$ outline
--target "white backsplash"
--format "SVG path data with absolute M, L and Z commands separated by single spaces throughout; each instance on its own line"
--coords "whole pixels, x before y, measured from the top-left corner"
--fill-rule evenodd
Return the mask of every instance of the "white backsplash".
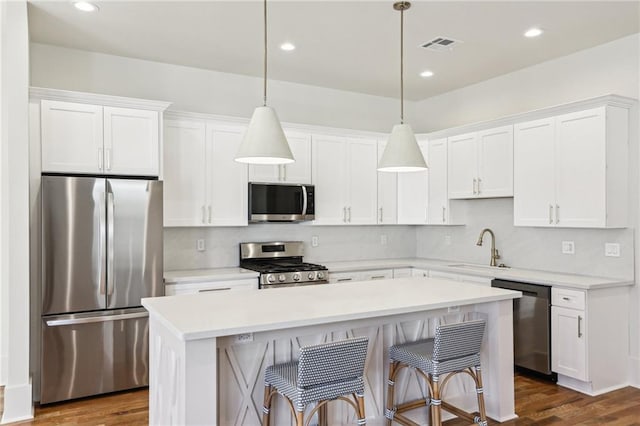
M 483 246 L 475 245 L 482 228 L 491 228 L 496 236 L 496 246 L 501 256 L 498 262 L 514 267 L 620 278 L 634 278 L 634 256 L 633 229 L 588 229 L 513 227 L 513 198 L 503 199 L 466 200 L 452 201 L 451 210 L 465 219 L 466 226 L 437 227 L 431 226 L 417 228 L 417 248 L 416 255 L 420 257 L 450 260 L 488 265 L 490 260 L 490 235 L 485 234 Z M 604 257 L 604 243 L 620 243 L 621 257 Z M 563 241 L 573 241 L 575 245 L 575 255 L 562 254 L 561 245 Z
M 416 234 L 415 227 L 407 226 L 351 226 L 347 227 L 335 226 L 314 226 L 307 224 L 252 224 L 247 227 L 211 228 L 164 228 L 164 270 L 228 267 L 239 266 L 239 242 L 282 241 L 303 241 L 305 245 L 305 260 L 311 262 L 391 258 L 414 257 L 416 252 Z M 206 250 L 200 253 L 196 250 L 196 239 L 205 239 Z M 317 236 L 320 244 L 316 247 L 311 247 L 312 236 Z M 386 244 L 381 244 L 382 236 L 386 236 Z

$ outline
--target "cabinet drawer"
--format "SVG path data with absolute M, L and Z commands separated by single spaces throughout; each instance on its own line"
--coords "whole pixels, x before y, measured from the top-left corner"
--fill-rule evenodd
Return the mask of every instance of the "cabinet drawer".
M 258 278 L 255 279 L 236 280 L 213 282 L 197 282 L 191 283 L 169 284 L 165 284 L 165 295 L 168 296 L 187 294 L 207 293 L 211 292 L 232 290 L 249 289 L 258 289 Z
M 361 280 L 372 280 L 389 279 L 393 278 L 393 270 L 389 269 L 381 270 L 363 271 Z
M 411 277 L 412 275 L 413 268 L 398 268 L 393 270 L 393 278 L 404 278 Z
M 564 307 L 574 309 L 585 310 L 585 292 L 579 290 L 575 290 L 559 288 L 554 287 L 552 290 L 552 305 L 555 306 Z

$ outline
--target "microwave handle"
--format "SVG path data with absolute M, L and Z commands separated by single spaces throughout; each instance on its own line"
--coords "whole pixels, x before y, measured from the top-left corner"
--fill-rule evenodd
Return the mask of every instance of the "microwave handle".
M 303 216 L 306 215 L 307 211 L 307 199 L 308 201 L 307 194 L 307 189 L 305 185 L 302 185 L 303 201 L 302 210 L 302 214 Z

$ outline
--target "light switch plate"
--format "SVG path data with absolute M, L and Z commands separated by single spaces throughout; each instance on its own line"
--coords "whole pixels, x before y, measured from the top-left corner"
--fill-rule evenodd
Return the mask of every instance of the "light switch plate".
M 196 250 L 201 252 L 206 250 L 205 241 L 204 239 L 198 239 L 196 242 L 196 248 L 198 249 Z
M 605 243 L 605 256 L 610 257 L 620 257 L 620 244 L 618 243 Z
M 243 333 L 245 334 L 240 334 L 235 336 L 235 343 L 245 343 L 252 342 L 253 340 L 253 333 Z
M 575 245 L 573 241 L 562 241 L 562 253 L 565 254 L 575 254 Z
M 319 240 L 318 236 L 312 236 L 311 241 L 312 248 L 313 247 L 318 247 L 319 243 Z

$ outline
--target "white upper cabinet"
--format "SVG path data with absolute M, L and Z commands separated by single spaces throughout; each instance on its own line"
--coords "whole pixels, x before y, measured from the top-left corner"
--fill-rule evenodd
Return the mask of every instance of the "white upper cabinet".
M 311 172 L 311 135 L 303 132 L 292 131 L 284 129 L 291 150 L 295 160 L 293 163 L 282 165 L 249 165 L 249 181 L 254 182 L 281 183 L 304 184 L 310 184 L 312 179 Z
M 178 120 L 164 120 L 164 226 L 202 226 L 208 224 L 207 210 L 205 193 L 206 171 L 205 161 L 206 149 L 206 127 L 203 121 Z
M 397 224 L 397 173 L 389 172 L 377 172 L 378 186 L 378 192 L 377 196 L 378 204 L 378 211 L 377 224 Z M 382 155 L 387 144 L 386 140 L 378 141 L 378 163 Z
M 377 220 L 377 144 L 375 140 L 362 138 L 362 139 L 323 135 L 313 135 L 312 152 L 312 169 L 313 183 L 316 189 L 315 198 L 315 219 L 314 224 L 324 225 L 349 224 L 375 224 Z
M 247 165 L 233 161 L 246 128 L 239 125 L 201 120 L 165 120 L 164 167 L 164 226 L 247 226 L 247 198 L 248 174 Z
M 51 172 L 88 173 L 94 174 L 102 173 L 104 165 L 103 160 L 104 155 L 103 146 L 103 106 L 58 101 L 42 100 L 41 104 L 42 172 Z
M 508 197 L 513 195 L 513 126 L 506 126 L 492 129 L 455 136 L 448 139 L 449 148 L 448 153 L 448 188 L 449 198 L 454 199 Z
M 428 224 L 450 224 L 449 200 L 448 198 L 447 183 L 448 179 L 447 172 L 448 167 L 447 162 L 447 138 L 428 140 Z
M 154 110 L 146 110 L 47 100 L 41 100 L 42 136 L 42 172 L 48 172 L 159 176 L 159 112 Z
M 107 174 L 134 175 L 142 175 L 151 176 L 158 175 L 159 169 L 159 144 L 158 115 L 157 111 L 139 110 L 127 108 L 104 107 L 104 145 L 105 169 Z
M 398 173 L 398 181 L 397 185 L 398 195 L 398 224 L 418 224 L 422 225 L 428 223 L 428 171 L 419 171 L 421 172 Z M 427 138 L 421 136 L 417 136 L 419 146 L 425 159 L 429 166 L 431 160 L 428 156 Z
M 627 222 L 628 109 L 612 106 L 604 106 L 566 114 L 547 119 L 517 124 L 515 128 L 515 169 L 514 224 L 521 226 L 547 226 L 591 228 L 624 227 Z

